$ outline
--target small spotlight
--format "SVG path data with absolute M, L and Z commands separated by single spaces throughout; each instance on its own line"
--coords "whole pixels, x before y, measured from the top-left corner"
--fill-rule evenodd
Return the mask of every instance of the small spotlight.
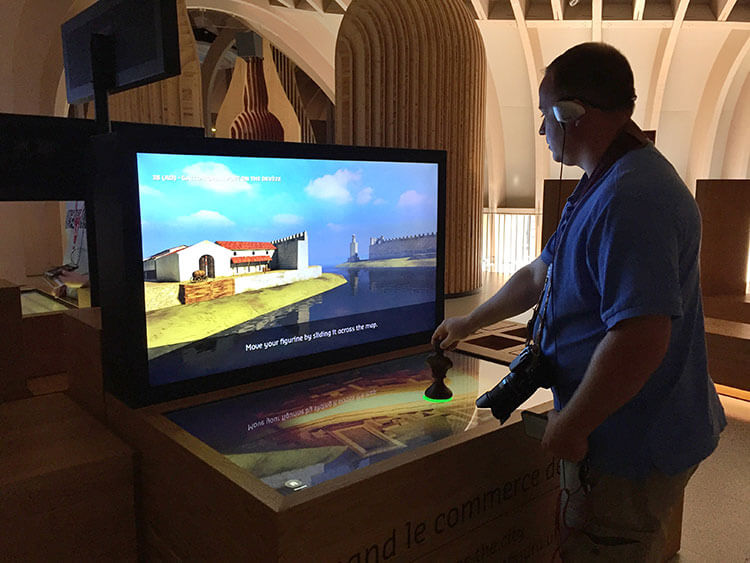
M 215 133 L 217 130 L 214 126 L 213 128 L 212 126 L 211 131 Z

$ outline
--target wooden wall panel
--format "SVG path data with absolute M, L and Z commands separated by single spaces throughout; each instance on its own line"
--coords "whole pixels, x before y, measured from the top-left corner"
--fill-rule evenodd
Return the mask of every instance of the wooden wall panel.
M 25 202 L 17 207 L 22 220 L 24 244 L 23 253 L 26 276 L 37 276 L 52 267 L 62 264 L 65 245 L 63 239 L 64 230 L 61 220 L 61 206 L 64 213 L 64 203 L 56 201 L 47 201 L 43 202 Z
M 301 124 L 303 120 L 299 117 L 291 97 L 287 91 L 279 68 L 276 62 L 276 50 L 269 42 L 264 40 L 263 45 L 264 55 L 263 66 L 268 97 L 268 111 L 279 120 L 283 129 L 283 140 L 289 142 L 300 142 L 302 138 L 302 131 Z M 287 71 L 295 65 L 279 52 L 279 55 L 288 61 Z
M 454 295 L 475 292 L 481 285 L 481 208 L 484 143 L 486 80 L 486 61 L 483 43 L 476 24 L 461 0 L 354 0 L 346 11 L 339 30 L 336 49 L 336 142 L 346 144 L 447 150 L 446 293 Z
M 549 239 L 556 230 L 568 197 L 571 195 L 579 180 L 565 179 L 561 181 L 557 179 L 544 179 L 544 189 L 542 215 L 542 239 L 541 246 L 543 249 Z
M 0 314 L 3 324 L 0 339 L 0 403 L 29 396 L 23 371 L 23 340 L 20 289 L 16 284 L 0 279 Z
M 750 391 L 750 372 L 748 368 L 750 364 L 750 324 L 730 321 L 713 318 L 705 318 L 709 374 L 715 383 L 739 390 Z
M 264 39 L 263 44 L 264 57 L 262 63 L 263 79 L 267 94 L 264 110 L 281 123 L 283 140 L 290 142 L 300 142 L 300 129 L 299 120 L 288 98 L 280 81 L 273 59 L 273 49 L 269 42 Z M 217 115 L 215 126 L 216 130 L 215 136 L 221 138 L 232 138 L 232 128 L 236 118 L 244 111 L 244 97 L 249 78 L 249 64 L 243 59 L 238 56 L 232 73 L 232 77 L 222 104 Z
M 746 277 L 748 262 L 748 251 L 750 244 L 750 180 L 697 180 L 696 185 L 696 200 L 700 209 L 703 226 L 701 256 L 701 281 L 704 296 L 727 295 L 744 295 L 746 291 Z
M 281 98 L 280 94 L 283 92 L 283 96 L 292 107 L 298 126 L 291 133 L 297 136 L 297 139 L 290 137 L 289 127 L 286 122 L 283 122 L 286 140 L 309 143 L 320 142 L 325 142 L 325 139 L 316 140 L 314 132 L 306 113 L 299 86 L 296 79 L 297 67 L 290 59 L 274 46 L 270 46 L 277 77 L 281 90 L 274 95 L 271 91 L 271 84 L 269 80 L 269 104 L 273 103 L 276 99 Z
M 234 119 L 230 127 L 230 136 L 234 139 L 276 141 L 284 141 L 284 130 L 279 120 L 268 108 L 268 93 L 265 79 L 264 62 L 261 57 L 250 57 L 247 61 L 243 61 L 246 65 L 246 80 L 243 90 L 243 110 Z

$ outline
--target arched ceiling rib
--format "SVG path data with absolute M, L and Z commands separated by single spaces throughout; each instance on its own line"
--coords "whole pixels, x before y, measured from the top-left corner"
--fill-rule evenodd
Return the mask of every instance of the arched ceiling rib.
M 687 180 L 688 186 L 694 186 L 697 179 L 710 177 L 710 166 L 716 139 L 718 124 L 727 94 L 743 61 L 750 51 L 750 32 L 741 30 L 732 30 L 724 42 L 719 54 L 716 58 L 705 85 L 698 110 L 694 130 L 690 153 Z
M 226 52 L 231 46 L 234 41 L 236 33 L 234 29 L 227 28 L 220 31 L 219 34 L 211 45 L 205 58 L 202 64 L 202 94 L 204 103 L 203 106 L 203 122 L 207 132 L 210 132 L 211 124 L 211 115 L 209 100 L 219 65 Z
M 477 19 L 484 20 L 489 19 L 489 8 L 490 0 L 471 0 L 474 9 L 476 14 Z
M 660 41 L 660 48 L 655 60 L 659 63 L 659 68 L 651 87 L 646 116 L 646 129 L 653 130 L 658 130 L 659 120 L 661 113 L 665 89 L 675 50 L 686 12 L 689 4 L 689 0 L 676 0 L 677 4 L 675 10 L 674 19 L 663 47 Z
M 634 0 L 633 5 L 633 15 L 632 19 L 635 21 L 639 21 L 643 19 L 645 8 L 645 0 Z
M 737 2 L 737 0 L 712 0 L 712 4 L 714 9 L 714 12 L 717 16 L 717 21 L 727 21 L 729 16 Z
M 200 3 L 188 0 L 188 9 L 206 8 L 232 14 L 244 20 L 248 26 L 273 43 L 310 76 L 317 83 L 330 99 L 334 99 L 335 82 L 333 65 L 335 49 L 336 29 L 331 29 L 327 22 L 320 19 L 320 15 L 313 6 L 305 1 L 285 0 L 289 5 L 277 3 L 280 7 L 269 6 L 268 0 L 263 2 L 247 0 L 200 0 Z M 331 3 L 340 4 L 332 1 L 321 4 L 321 8 L 329 11 Z
M 539 103 L 538 88 L 539 72 L 543 65 L 541 54 L 541 50 L 537 41 L 533 41 L 525 19 L 524 7 L 521 3 L 522 0 L 510 0 L 516 20 L 525 59 L 532 103 L 532 109 L 538 107 Z M 547 161 L 545 141 L 539 136 L 535 136 L 534 147 L 535 161 L 535 203 L 540 206 L 543 196 L 543 186 L 544 172 Z
M 601 42 L 602 38 L 602 30 L 603 8 L 603 0 L 592 0 L 592 41 Z
M 731 116 L 725 151 L 723 155 L 721 173 L 721 178 L 750 178 L 750 74 L 748 74 L 740 86 L 740 91 L 735 104 L 735 109 Z

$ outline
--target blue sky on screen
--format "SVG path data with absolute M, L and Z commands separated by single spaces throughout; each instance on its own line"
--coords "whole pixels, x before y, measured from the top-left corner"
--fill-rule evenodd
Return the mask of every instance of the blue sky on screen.
M 361 258 L 367 258 L 368 238 L 382 236 L 388 238 L 435 232 L 437 221 L 437 165 L 421 163 L 344 161 L 226 156 L 147 154 L 138 153 L 138 169 L 144 258 L 180 244 L 191 245 L 203 240 L 270 241 L 304 231 L 308 231 L 310 263 L 331 266 L 347 260 L 352 233 L 356 235 Z

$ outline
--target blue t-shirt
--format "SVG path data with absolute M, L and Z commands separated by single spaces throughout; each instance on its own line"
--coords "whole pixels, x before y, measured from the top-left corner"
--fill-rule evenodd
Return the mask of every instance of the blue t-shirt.
M 698 463 L 713 451 L 726 421 L 713 384 L 708 375 L 699 273 L 700 218 L 696 202 L 669 162 L 650 144 L 622 155 L 581 197 L 577 188 L 567 203 L 559 226 L 540 256 L 549 265 L 554 259 L 541 346 L 545 355 L 552 360 L 556 384 L 553 388 L 556 409 L 564 407 L 580 383 L 596 348 L 609 329 L 624 319 L 647 315 L 669 315 L 672 319 L 671 338 L 666 356 L 640 392 L 630 401 L 613 414 L 589 436 L 589 459 L 592 467 L 625 477 L 640 478 L 655 468 L 672 475 Z

